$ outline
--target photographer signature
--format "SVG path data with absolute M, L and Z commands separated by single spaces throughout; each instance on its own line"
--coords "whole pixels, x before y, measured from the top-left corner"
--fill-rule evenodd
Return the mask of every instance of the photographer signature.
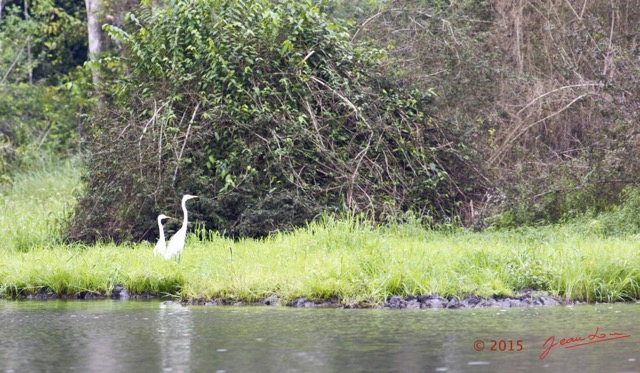
M 539 356 L 540 361 L 541 360 L 545 359 L 552 349 L 558 346 L 563 346 L 567 349 L 597 343 L 615 340 L 630 337 L 630 335 L 618 332 L 600 333 L 599 327 L 597 327 L 595 332 L 584 337 L 577 337 L 563 338 L 556 342 L 556 337 L 552 335 L 543 343 L 542 347 L 547 347 Z

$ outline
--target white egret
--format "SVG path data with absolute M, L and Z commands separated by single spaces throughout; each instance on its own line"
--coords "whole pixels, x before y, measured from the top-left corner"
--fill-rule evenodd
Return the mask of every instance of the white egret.
M 157 220 L 159 228 L 159 239 L 153 250 L 153 254 L 156 255 L 160 255 L 164 256 L 165 254 L 166 248 L 165 237 L 163 229 L 162 220 L 169 219 L 170 217 L 163 214 L 159 214 L 161 215 L 158 215 Z
M 169 259 L 176 255 L 180 256 L 185 244 L 188 221 L 188 213 L 186 207 L 186 201 L 193 198 L 199 198 L 196 196 L 187 194 L 183 196 L 181 206 L 184 214 L 182 227 L 172 236 L 168 244 L 164 255 L 165 259 Z

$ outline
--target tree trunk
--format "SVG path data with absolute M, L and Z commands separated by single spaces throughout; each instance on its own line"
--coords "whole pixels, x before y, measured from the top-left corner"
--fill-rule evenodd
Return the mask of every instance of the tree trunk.
M 102 22 L 100 21 L 104 14 L 103 7 L 103 0 L 85 0 L 87 14 L 87 18 L 89 55 L 89 59 L 92 63 L 99 58 L 99 54 L 104 51 L 104 47 L 102 29 Z M 97 85 L 101 80 L 100 68 L 95 64 L 91 64 L 92 77 L 94 85 Z
M 30 37 L 27 37 L 26 47 L 27 51 L 27 61 L 28 77 L 29 85 L 33 85 L 33 70 L 32 61 L 31 44 Z M 26 0 L 24 2 L 24 14 L 25 20 L 28 20 L 30 16 L 29 17 L 29 12 L 28 1 Z

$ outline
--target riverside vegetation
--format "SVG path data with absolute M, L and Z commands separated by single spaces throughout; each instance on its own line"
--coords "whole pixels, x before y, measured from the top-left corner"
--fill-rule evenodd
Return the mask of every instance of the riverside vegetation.
M 640 265 L 635 235 L 640 234 L 639 100 L 640 96 L 640 0 L 583 1 L 579 9 L 566 0 L 469 0 L 452 2 L 440 0 L 189 0 L 132 2 L 123 0 L 104 2 L 92 21 L 102 49 L 89 49 L 86 32 L 90 16 L 81 2 L 37 0 L 29 6 L 18 0 L 8 0 L 0 8 L 0 293 L 7 297 L 65 295 L 153 294 L 174 296 L 186 301 L 252 301 L 277 296 L 282 301 L 306 298 L 344 304 L 379 304 L 393 295 L 437 294 L 447 297 L 505 295 L 524 289 L 542 290 L 567 300 L 606 301 L 638 299 Z M 189 192 L 203 197 L 189 211 L 194 223 L 180 263 L 153 258 L 149 243 L 157 239 L 156 215 L 180 216 L 179 198 Z M 87 49 L 104 51 L 88 64 Z M 170 219 L 165 226 L 171 235 L 178 224 Z
M 80 174 L 75 163 L 49 161 L 44 169 L 16 176 L 12 184 L 2 189 L 0 200 L 3 212 L 0 233 L 4 238 L 0 258 L 0 294 L 5 297 L 23 297 L 37 293 L 110 295 L 118 287 L 124 287 L 130 295 L 149 294 L 174 297 L 183 301 L 206 301 L 214 299 L 252 302 L 276 295 L 283 303 L 302 296 L 315 302 L 333 298 L 341 305 L 375 306 L 381 304 L 392 295 L 404 296 L 436 293 L 445 297 L 512 295 L 520 289 L 538 289 L 567 300 L 594 301 L 626 301 L 640 298 L 640 256 L 636 235 L 622 233 L 608 234 L 610 221 L 622 222 L 625 208 L 579 224 L 480 232 L 470 232 L 453 227 L 436 230 L 426 228 L 418 222 L 399 224 L 372 225 L 365 219 L 355 217 L 336 219 L 328 217 L 288 233 L 276 234 L 266 238 L 232 240 L 201 229 L 189 235 L 181 262 L 169 261 L 152 255 L 152 243 L 131 244 L 98 243 L 92 246 L 65 244 L 56 240 L 57 220 L 68 211 Z

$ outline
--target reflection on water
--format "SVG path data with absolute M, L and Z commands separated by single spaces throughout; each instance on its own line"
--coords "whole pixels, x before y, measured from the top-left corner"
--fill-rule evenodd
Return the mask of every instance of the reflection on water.
M 550 371 L 581 372 L 585 371 L 640 372 L 640 304 L 513 309 L 384 311 L 379 310 L 293 309 L 270 307 L 184 307 L 156 302 L 83 301 L 16 302 L 0 300 L 0 372 L 45 371 L 111 372 L 115 371 L 140 372 L 381 372 L 479 372 Z M 544 342 L 552 336 L 558 341 L 570 338 L 576 346 L 566 348 L 572 344 L 555 345 L 544 360 L 540 360 Z M 602 341 L 598 334 L 614 332 L 630 336 L 623 339 Z
M 178 305 L 170 305 L 160 304 L 156 324 L 157 337 L 161 352 L 162 370 L 169 371 L 175 368 L 181 371 L 187 370 L 189 366 L 191 358 L 191 342 L 194 329 L 193 328 L 191 314 L 191 308 Z

